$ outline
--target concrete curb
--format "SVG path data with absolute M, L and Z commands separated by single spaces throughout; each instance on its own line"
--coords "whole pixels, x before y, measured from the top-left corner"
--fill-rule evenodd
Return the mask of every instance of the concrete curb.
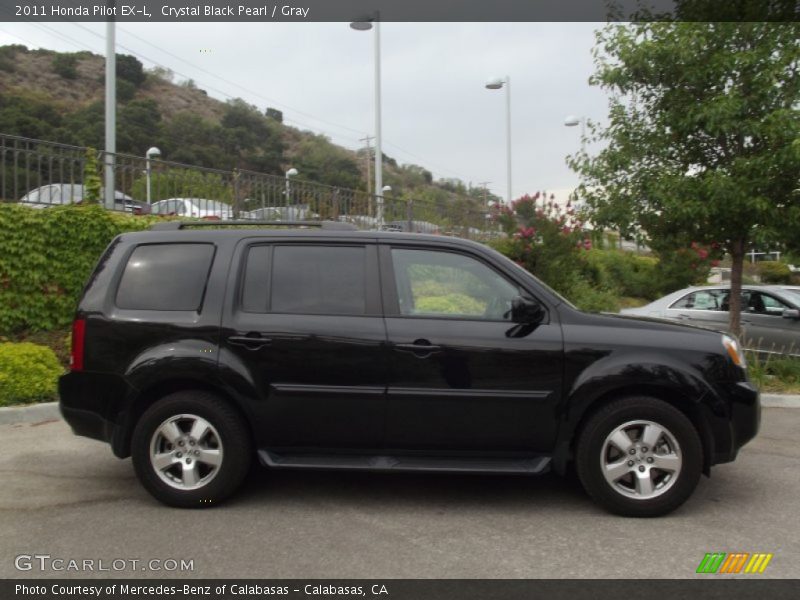
M 57 402 L 50 402 L 38 404 L 15 407 L 0 407 L 0 425 L 23 423 L 33 423 L 57 419 L 60 420 L 61 416 Z
M 0 425 L 23 423 L 33 423 L 51 420 L 58 420 L 62 419 L 58 406 L 58 401 L 40 404 L 15 407 L 0 407 Z M 766 393 L 761 395 L 762 406 L 768 408 L 800 408 L 800 395 L 782 394 L 770 394 Z
M 761 395 L 761 400 L 762 406 L 770 408 L 800 408 L 800 395 L 784 394 L 771 394 L 765 393 Z

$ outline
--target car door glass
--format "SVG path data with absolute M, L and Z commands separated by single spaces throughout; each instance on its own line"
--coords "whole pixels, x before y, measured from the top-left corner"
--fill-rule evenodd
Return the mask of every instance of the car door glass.
M 773 296 L 759 292 L 752 292 L 747 307 L 747 312 L 757 314 L 782 317 L 784 309 L 791 308 Z
M 353 315 L 366 315 L 366 248 L 353 246 L 316 246 L 286 245 L 273 248 L 270 311 L 280 313 L 303 314 Z
M 674 309 L 716 311 L 727 310 L 724 306 L 728 294 L 721 290 L 699 290 L 686 295 L 674 303 L 670 308 Z
M 512 300 L 520 295 L 520 290 L 492 269 L 476 259 L 457 253 L 440 251 L 392 249 L 392 257 L 399 302 L 400 314 L 408 316 L 440 316 L 495 320 L 508 320 Z

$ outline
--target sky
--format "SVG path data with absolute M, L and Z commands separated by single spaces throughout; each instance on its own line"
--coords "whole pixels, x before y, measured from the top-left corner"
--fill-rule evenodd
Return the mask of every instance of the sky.
M 475 186 L 488 181 L 491 192 L 506 197 L 506 90 L 488 90 L 484 86 L 489 78 L 510 76 L 511 86 L 513 197 L 541 190 L 572 188 L 580 181 L 567 166 L 564 157 L 580 148 L 580 128 L 563 125 L 567 114 L 604 122 L 607 112 L 607 95 L 587 82 L 593 70 L 594 31 L 603 24 L 581 23 L 381 23 L 382 112 L 383 152 L 401 163 L 415 163 L 431 170 L 436 178 L 456 178 Z M 364 144 L 358 139 L 374 134 L 374 31 L 358 32 L 343 23 L 126 23 L 117 25 L 117 53 L 135 54 L 148 69 L 156 64 L 174 71 L 176 83 L 190 78 L 214 98 L 241 97 L 263 110 L 269 105 L 283 111 L 285 123 L 326 135 L 338 144 L 355 149 Z M 0 44 L 16 43 L 62 51 L 90 50 L 104 55 L 105 23 L 1 23 Z

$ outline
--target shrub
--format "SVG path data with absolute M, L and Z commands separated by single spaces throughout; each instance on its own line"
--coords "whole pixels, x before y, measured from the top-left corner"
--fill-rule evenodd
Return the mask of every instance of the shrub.
M 587 268 L 586 272 L 593 283 L 608 289 L 615 289 L 623 296 L 653 300 L 659 297 L 660 284 L 657 273 L 658 267 L 658 260 L 648 256 L 639 256 L 630 252 L 612 249 L 608 250 L 593 249 L 585 253 Z
M 789 284 L 792 279 L 792 273 L 787 264 L 776 261 L 764 261 L 758 263 L 758 271 L 763 283 L 772 284 Z
M 57 392 L 57 379 L 63 370 L 54 352 L 49 348 L 26 342 L 19 343 L 5 342 L 0 344 L 0 406 L 5 406 L 55 400 Z
M 77 67 L 77 56 L 70 54 L 56 54 L 53 59 L 52 66 L 54 72 L 63 78 L 72 80 L 76 79 L 78 75 L 76 67 Z

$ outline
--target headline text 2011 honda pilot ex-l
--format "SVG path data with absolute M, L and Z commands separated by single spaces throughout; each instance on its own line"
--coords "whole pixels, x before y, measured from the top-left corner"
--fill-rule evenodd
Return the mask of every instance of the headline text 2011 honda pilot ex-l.
M 630 516 L 661 516 L 682 504 L 713 465 L 734 460 L 739 449 L 756 435 L 760 420 L 759 396 L 747 377 L 744 358 L 736 339 L 703 329 L 636 318 L 582 313 L 519 266 L 484 245 L 459 239 L 413 234 L 340 230 L 335 223 L 291 229 L 202 227 L 174 222 L 155 226 L 158 230 L 120 235 L 109 245 L 86 287 L 73 324 L 71 372 L 60 379 L 61 411 L 77 434 L 108 441 L 117 457 L 130 457 L 143 486 L 161 502 L 180 507 L 205 507 L 220 502 L 239 487 L 254 457 L 268 468 L 541 474 L 551 469 L 563 474 L 572 461 L 586 491 L 607 510 Z

